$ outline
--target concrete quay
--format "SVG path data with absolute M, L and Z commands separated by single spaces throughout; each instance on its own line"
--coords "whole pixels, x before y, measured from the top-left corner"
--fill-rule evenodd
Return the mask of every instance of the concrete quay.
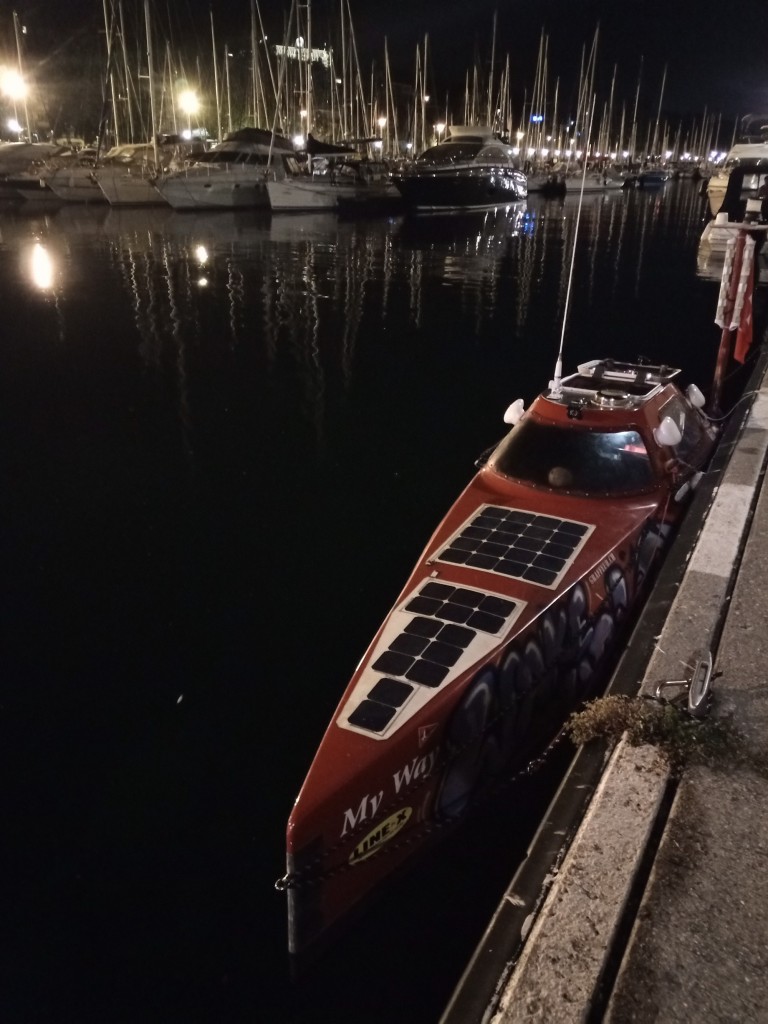
M 514 876 L 439 1024 L 566 1024 L 603 1022 L 768 1024 L 768 774 L 751 767 L 689 767 L 676 779 L 651 746 L 631 747 L 624 738 L 614 746 L 597 741 L 580 748 L 522 864 Z M 660 681 L 688 678 L 698 653 L 709 650 L 714 662 L 711 715 L 726 718 L 740 732 L 747 748 L 768 763 L 768 488 L 762 488 L 768 452 L 768 354 L 759 353 L 743 398 L 730 417 L 710 473 L 706 474 L 616 672 L 609 692 L 652 695 Z

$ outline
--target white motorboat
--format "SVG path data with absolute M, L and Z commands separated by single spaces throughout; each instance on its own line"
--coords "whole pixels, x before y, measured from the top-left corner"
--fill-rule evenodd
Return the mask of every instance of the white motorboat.
M 768 157 L 742 161 L 734 167 L 730 175 L 719 212 L 705 224 L 699 243 L 697 254 L 697 271 L 700 277 L 717 280 L 721 278 L 729 243 L 749 215 L 764 224 L 768 218 Z M 757 248 L 755 262 L 757 277 L 762 282 L 768 281 L 768 258 L 762 245 Z
M 446 140 L 424 151 L 416 161 L 394 177 L 394 181 L 407 207 L 419 211 L 461 211 L 492 208 L 525 199 L 528 193 L 526 176 L 519 167 L 519 160 L 512 147 L 501 141 L 488 126 L 451 126 Z
M 755 161 L 763 161 L 768 166 L 768 141 L 760 143 L 737 144 L 730 150 L 722 167 L 717 170 L 709 179 L 706 190 L 710 209 L 713 215 L 719 213 L 722 207 L 731 174 L 737 167 L 750 165 Z M 743 189 L 757 191 L 757 177 L 748 178 L 743 181 Z
M 157 180 L 156 187 L 165 200 L 176 209 L 218 208 L 223 209 L 268 207 L 267 180 L 284 177 L 288 173 L 299 173 L 294 147 L 288 139 L 264 129 L 245 127 L 231 134 L 184 169 L 172 172 Z
M 735 168 L 750 164 L 754 161 L 768 161 L 768 115 L 748 115 L 742 119 L 739 139 L 729 151 L 722 166 L 713 173 L 707 182 L 706 191 L 711 212 L 713 216 L 721 211 L 730 175 Z M 757 179 L 746 177 L 742 186 L 745 191 L 757 191 Z
M 401 196 L 398 190 L 392 181 L 388 166 L 384 161 L 370 160 L 349 152 L 344 155 L 310 158 L 308 168 L 297 173 L 288 173 L 283 178 L 267 181 L 270 208 L 274 211 L 353 211 L 400 203 Z

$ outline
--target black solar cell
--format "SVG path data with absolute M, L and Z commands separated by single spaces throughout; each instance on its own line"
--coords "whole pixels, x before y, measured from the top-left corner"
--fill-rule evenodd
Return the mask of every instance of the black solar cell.
M 348 723 L 372 732 L 382 733 L 415 688 L 413 684 L 435 688 L 445 680 L 480 631 L 494 635 L 498 635 L 517 608 L 516 602 L 492 594 L 430 580 L 422 585 L 416 596 L 407 602 L 404 610 L 414 615 L 372 665 L 372 669 L 383 674 L 348 718 Z M 498 515 L 488 517 L 500 521 Z
M 355 726 L 375 732 L 382 732 L 394 716 L 395 708 L 370 700 L 363 700 L 349 716 L 348 721 Z
M 438 556 L 440 560 L 454 564 L 462 564 L 547 586 L 554 586 L 589 529 L 588 525 L 558 518 L 489 506 L 473 518 Z

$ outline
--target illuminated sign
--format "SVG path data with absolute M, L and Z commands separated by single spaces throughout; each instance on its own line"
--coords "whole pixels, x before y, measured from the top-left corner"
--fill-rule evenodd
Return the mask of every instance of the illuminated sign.
M 274 51 L 278 57 L 283 56 L 289 59 L 298 60 L 306 63 L 315 62 L 321 63 L 326 68 L 331 68 L 331 54 L 328 50 L 315 48 L 310 49 L 304 46 L 296 46 L 274 45 Z

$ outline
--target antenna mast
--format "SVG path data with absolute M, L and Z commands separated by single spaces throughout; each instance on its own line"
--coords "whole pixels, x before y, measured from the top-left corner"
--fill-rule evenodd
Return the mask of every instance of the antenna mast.
M 572 284 L 580 217 L 583 201 L 584 187 L 588 161 L 588 157 L 596 98 L 592 90 L 587 132 L 583 154 L 583 165 L 581 185 L 574 232 L 573 246 L 563 316 L 560 341 L 553 380 L 550 383 L 550 396 L 559 399 L 562 395 L 562 358 Z M 588 67 L 587 78 L 591 87 L 594 81 L 595 61 L 597 39 L 596 31 Z

